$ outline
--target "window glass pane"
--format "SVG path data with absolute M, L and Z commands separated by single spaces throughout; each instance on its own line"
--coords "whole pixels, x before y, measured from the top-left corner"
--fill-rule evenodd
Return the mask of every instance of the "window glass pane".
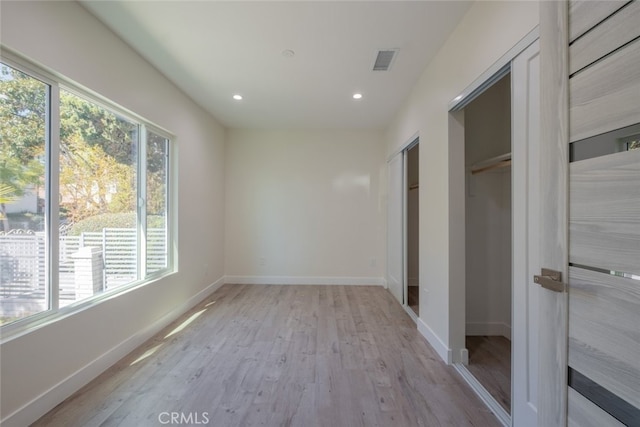
M 137 157 L 138 125 L 129 121 L 94 103 L 69 92 L 60 90 L 60 172 L 59 181 L 60 219 L 59 274 L 61 307 L 68 304 L 129 283 L 138 279 L 137 245 Z
M 0 325 L 49 309 L 48 292 L 48 279 L 45 272 L 45 249 L 47 242 L 44 229 L 45 183 L 45 151 L 47 100 L 50 91 L 48 85 L 0 62 Z
M 148 274 L 167 268 L 168 264 L 167 221 L 167 178 L 168 140 L 148 130 L 147 137 L 146 190 L 147 196 L 146 208 L 147 220 L 146 270 Z

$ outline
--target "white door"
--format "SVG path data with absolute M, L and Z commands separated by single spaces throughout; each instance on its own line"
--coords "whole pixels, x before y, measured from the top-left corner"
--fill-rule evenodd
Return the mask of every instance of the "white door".
M 525 427 L 537 426 L 538 390 L 538 379 L 539 301 L 542 290 L 532 279 L 540 270 L 540 209 L 536 208 L 540 205 L 540 70 L 539 42 L 536 41 L 516 57 L 512 63 L 512 165 L 513 235 L 512 354 L 512 426 Z
M 387 244 L 387 281 L 389 289 L 392 294 L 401 304 L 404 304 L 404 246 L 404 193 L 404 152 L 400 152 L 388 162 L 388 187 Z

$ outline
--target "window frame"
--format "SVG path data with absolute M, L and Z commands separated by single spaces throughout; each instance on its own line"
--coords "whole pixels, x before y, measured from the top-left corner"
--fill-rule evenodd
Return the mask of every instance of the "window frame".
M 147 188 L 146 178 L 147 170 L 146 164 L 148 143 L 148 131 L 167 140 L 167 146 L 165 164 L 166 172 L 165 183 L 165 199 L 166 203 L 165 212 L 165 221 L 167 252 L 167 267 L 150 273 L 146 272 L 147 247 L 142 245 L 138 248 L 143 252 L 139 258 L 139 260 L 145 259 L 145 266 L 144 277 L 149 280 L 162 277 L 165 270 L 177 271 L 177 265 L 174 261 L 176 256 L 173 246 L 174 239 L 173 226 L 174 217 L 176 217 L 173 206 L 177 206 L 177 197 L 174 201 L 172 187 L 173 189 L 173 169 L 172 164 L 174 157 L 174 153 L 175 137 L 150 123 L 142 128 L 140 138 L 144 146 L 139 155 L 145 155 L 144 168 L 140 162 L 138 167 L 145 170 L 138 174 L 139 180 L 144 176 L 144 181 L 139 182 L 139 186 L 145 187 L 141 190 L 145 197 L 145 208 L 144 215 L 138 214 L 139 221 L 143 221 L 144 227 L 140 229 L 146 236 L 147 230 L 147 222 L 148 214 L 146 211 L 146 204 L 148 199 L 146 194 Z
M 165 129 L 88 88 L 84 87 L 57 73 L 30 61 L 18 53 L 0 45 L 0 62 L 48 85 L 45 125 L 45 253 L 46 291 L 48 308 L 42 311 L 0 326 L 0 344 L 97 305 L 104 301 L 129 292 L 152 283 L 177 272 L 174 225 L 177 214 L 174 186 L 173 165 L 176 149 L 176 136 Z M 60 211 L 59 196 L 59 185 L 60 165 L 59 158 L 60 136 L 60 90 L 71 93 L 138 125 L 138 157 L 136 166 L 137 182 L 136 207 L 137 225 L 137 278 L 129 283 L 107 290 L 88 298 L 73 302 L 63 307 L 59 307 L 59 215 Z M 167 263 L 166 267 L 147 274 L 145 266 L 147 261 L 146 248 L 146 206 L 147 132 L 151 132 L 167 140 L 165 196 L 166 255 Z

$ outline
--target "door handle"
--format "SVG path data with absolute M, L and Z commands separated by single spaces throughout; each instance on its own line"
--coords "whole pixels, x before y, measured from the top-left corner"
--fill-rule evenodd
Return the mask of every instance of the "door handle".
M 540 285 L 545 288 L 555 292 L 565 292 L 566 288 L 564 283 L 562 281 L 562 274 L 561 272 L 545 268 L 541 268 L 541 275 L 534 275 L 534 282 Z

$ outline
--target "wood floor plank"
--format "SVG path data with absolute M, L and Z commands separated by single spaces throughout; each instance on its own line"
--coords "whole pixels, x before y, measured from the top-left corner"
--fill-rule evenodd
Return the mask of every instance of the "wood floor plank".
M 447 426 L 498 426 L 497 420 L 451 367 L 445 365 L 415 328 L 415 324 L 387 291 L 379 287 L 225 285 L 192 310 L 36 422 L 34 426 L 158 426 L 160 414 L 175 412 L 203 420 L 204 413 L 212 426 Z
M 508 413 L 510 411 L 511 403 L 511 342 L 503 336 L 466 336 L 466 346 L 469 352 L 469 360 L 468 369 Z

